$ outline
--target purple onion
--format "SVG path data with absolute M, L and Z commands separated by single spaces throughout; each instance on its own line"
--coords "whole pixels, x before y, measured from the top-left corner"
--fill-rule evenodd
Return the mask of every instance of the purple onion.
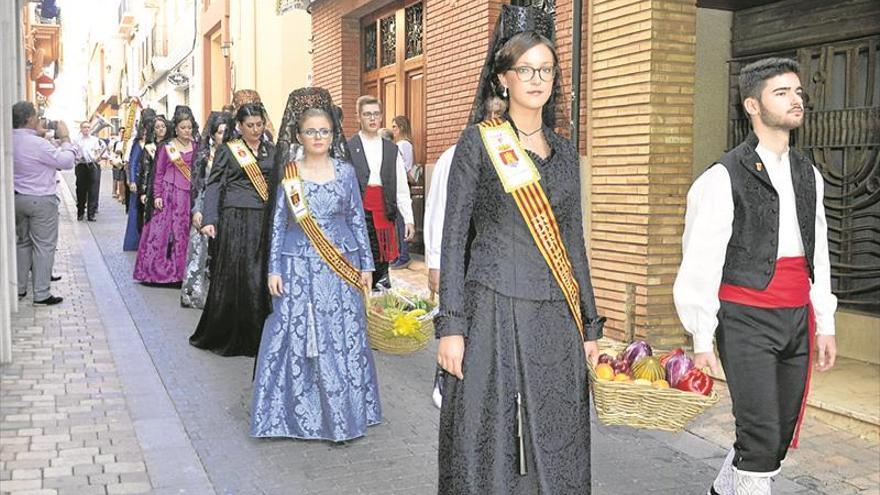
M 689 371 L 694 368 L 694 363 L 686 354 L 675 354 L 668 359 L 665 366 L 667 380 L 671 387 L 676 387 L 683 376 Z
M 649 344 L 644 341 L 635 341 L 626 348 L 623 354 L 623 358 L 631 365 L 643 357 L 652 356 L 653 352 Z

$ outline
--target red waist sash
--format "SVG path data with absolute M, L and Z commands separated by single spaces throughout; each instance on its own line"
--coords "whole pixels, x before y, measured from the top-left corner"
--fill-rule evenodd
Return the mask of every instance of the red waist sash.
M 376 233 L 380 255 L 380 259 L 374 261 L 381 262 L 390 262 L 398 258 L 399 254 L 399 249 L 396 237 L 396 231 L 395 224 L 387 219 L 385 212 L 385 206 L 382 186 L 375 186 L 371 185 L 366 188 L 363 200 L 365 210 L 370 212 L 372 217 L 372 222 Z
M 800 429 L 806 407 L 812 369 L 812 358 L 814 351 L 815 318 L 810 299 L 810 282 L 807 261 L 805 257 L 787 257 L 777 259 L 775 272 L 766 289 L 762 290 L 722 283 L 719 290 L 719 299 L 723 301 L 767 309 L 795 308 L 808 306 L 808 343 L 809 353 L 805 389 L 800 411 L 791 444 L 791 448 L 797 448 Z

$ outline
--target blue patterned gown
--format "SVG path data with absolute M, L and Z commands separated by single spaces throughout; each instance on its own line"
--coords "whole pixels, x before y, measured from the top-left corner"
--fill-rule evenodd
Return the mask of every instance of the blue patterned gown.
M 362 294 L 340 278 L 320 257 L 290 213 L 284 193 L 279 186 L 274 207 L 269 260 L 269 274 L 280 274 L 283 281 L 283 295 L 273 299 L 273 311 L 266 320 L 257 360 L 252 403 L 251 435 L 255 437 L 286 437 L 343 441 L 363 436 L 368 426 L 381 423 L 381 411 L 375 365 L 367 343 L 365 307 Z M 313 216 L 330 241 L 361 271 L 374 270 L 359 188 L 354 170 L 350 164 L 333 160 L 335 179 L 322 184 L 304 181 L 305 194 Z

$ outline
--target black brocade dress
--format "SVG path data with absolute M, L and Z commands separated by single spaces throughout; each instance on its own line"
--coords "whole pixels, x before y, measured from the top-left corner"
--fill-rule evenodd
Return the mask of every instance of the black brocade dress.
M 195 332 L 189 340 L 192 345 L 225 356 L 255 356 L 259 348 L 264 320 L 271 310 L 271 301 L 267 286 L 267 258 L 268 248 L 265 235 L 267 207 L 227 146 L 223 145 L 217 150 L 204 193 L 203 225 L 215 225 L 216 237 L 212 242 L 209 270 L 211 278 L 204 310 Z M 264 178 L 269 185 L 274 162 L 274 145 L 262 141 L 257 158 Z
M 513 198 L 504 191 L 482 143 L 478 128 L 466 128 L 457 146 L 450 173 L 442 244 L 440 312 L 435 321 L 438 336 L 464 335 L 463 381 L 446 374 L 439 432 L 439 494 L 558 495 L 590 493 L 590 419 L 587 374 L 583 343 L 562 293 L 535 244 Z M 583 237 L 578 156 L 570 142 L 545 127 L 544 135 L 553 152 L 546 161 L 531 155 L 541 175 L 541 183 L 552 206 L 581 291 L 581 303 L 587 339 L 601 337 L 601 319 L 597 317 Z M 524 448 L 527 474 L 520 476 L 516 394 L 522 394 Z M 476 229 L 466 270 L 465 260 L 469 223 Z

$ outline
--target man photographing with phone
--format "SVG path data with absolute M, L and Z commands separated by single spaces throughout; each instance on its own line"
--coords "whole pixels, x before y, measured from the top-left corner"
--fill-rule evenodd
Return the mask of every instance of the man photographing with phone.
M 18 295 L 20 299 L 27 295 L 28 275 L 33 272 L 34 305 L 53 305 L 62 302 L 62 298 L 50 294 L 50 280 L 58 234 L 58 211 L 59 199 L 57 195 L 56 174 L 57 170 L 68 170 L 74 167 L 76 151 L 70 140 L 69 132 L 64 122 L 57 122 L 55 138 L 60 143 L 57 147 L 43 137 L 46 132 L 33 104 L 24 100 L 13 104 L 13 138 L 12 143 L 14 174 L 17 258 Z

